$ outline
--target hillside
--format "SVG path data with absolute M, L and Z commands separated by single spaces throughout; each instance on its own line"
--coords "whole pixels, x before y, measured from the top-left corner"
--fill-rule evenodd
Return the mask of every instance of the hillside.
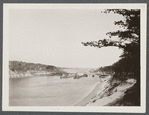
M 9 61 L 9 72 L 10 78 L 26 77 L 32 76 L 45 75 L 53 76 L 54 75 L 60 75 L 64 73 L 67 73 L 65 72 L 60 70 L 59 68 L 52 65 L 47 65 L 34 63 L 30 63 L 19 61 Z
M 50 65 L 38 64 L 34 63 L 30 63 L 19 61 L 9 61 L 9 69 L 13 71 L 16 71 L 14 70 L 18 71 L 25 70 L 23 71 L 32 70 L 48 70 L 53 71 L 58 69 L 54 66 Z

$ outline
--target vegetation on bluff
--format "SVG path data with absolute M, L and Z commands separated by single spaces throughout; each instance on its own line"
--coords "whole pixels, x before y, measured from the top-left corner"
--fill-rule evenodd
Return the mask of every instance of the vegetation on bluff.
M 11 61 L 10 60 L 9 65 L 10 70 L 15 71 L 15 70 L 18 71 L 25 70 L 23 71 L 32 70 L 49 70 L 53 71 L 57 69 L 55 66 L 41 64 L 29 63 L 24 62 L 20 61 Z
M 48 75 L 52 76 L 57 75 L 62 75 L 62 74 L 67 72 L 61 71 L 59 67 L 57 67 L 50 65 L 38 64 L 34 63 L 30 63 L 19 61 L 10 61 L 9 64 L 9 73 L 10 77 L 24 77 L 33 76 L 44 75 Z
M 140 10 L 138 9 L 129 9 L 131 10 L 125 9 L 110 9 L 106 10 L 102 13 L 107 13 L 114 12 L 115 14 L 122 15 L 124 18 L 124 20 L 116 21 L 115 20 L 114 24 L 119 26 L 119 27 L 123 28 L 123 30 L 119 30 L 112 32 L 107 32 L 107 36 L 108 34 L 111 39 L 112 36 L 116 36 L 120 39 L 119 40 L 105 39 L 97 41 L 86 42 L 82 42 L 83 45 L 86 46 L 91 46 L 100 48 L 104 47 L 113 46 L 123 49 L 123 53 L 120 57 L 122 58 L 119 61 L 110 66 L 103 67 L 98 70 L 100 70 L 106 72 L 107 72 L 111 71 L 115 73 L 113 77 L 116 79 L 120 79 L 120 80 L 132 77 L 136 79 L 137 81 L 133 89 L 133 91 L 127 91 L 131 94 L 128 96 L 131 98 L 134 96 L 130 96 L 131 95 L 135 95 L 135 100 L 133 99 L 131 99 L 135 101 L 135 105 L 140 105 Z

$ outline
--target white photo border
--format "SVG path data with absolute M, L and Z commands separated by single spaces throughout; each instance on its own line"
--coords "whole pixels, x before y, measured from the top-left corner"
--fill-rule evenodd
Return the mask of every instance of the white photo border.
M 3 66 L 2 85 L 2 111 L 28 111 L 47 112 L 105 112 L 124 113 L 145 113 L 146 111 L 146 58 L 147 30 L 147 4 L 145 3 L 140 3 L 114 4 L 116 3 L 108 4 L 103 3 L 99 4 L 100 3 L 94 4 L 83 4 L 79 3 L 75 4 L 65 4 L 47 3 L 43 4 L 39 3 L 4 3 L 3 6 Z M 44 106 L 17 106 L 13 107 L 9 106 L 9 10 L 12 9 L 141 9 L 141 24 L 140 22 L 141 28 L 140 27 L 141 33 L 141 81 L 141 98 L 140 103 L 141 101 L 141 106 L 132 106 L 134 107 L 128 106 L 119 107 L 113 106 L 90 106 L 92 107 L 84 106 L 48 106 L 50 107 Z

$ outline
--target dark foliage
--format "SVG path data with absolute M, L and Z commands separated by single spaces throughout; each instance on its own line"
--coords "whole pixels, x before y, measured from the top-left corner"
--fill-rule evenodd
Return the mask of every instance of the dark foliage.
M 52 71 L 56 70 L 57 68 L 54 66 L 47 66 L 46 69 Z
M 58 69 L 54 66 L 49 66 L 42 64 L 28 63 L 20 61 L 11 61 L 10 60 L 9 65 L 10 70 L 15 71 L 16 70 L 17 71 L 21 71 L 36 70 L 52 70 L 52 71 L 56 69 Z
M 118 26 L 124 28 L 122 32 L 122 30 L 120 30 L 113 32 L 108 32 L 107 35 L 109 35 L 110 39 L 112 36 L 116 36 L 119 37 L 119 40 L 115 41 L 115 40 L 108 39 L 98 40 L 100 41 L 83 42 L 81 43 L 85 46 L 91 46 L 100 48 L 110 46 L 114 46 L 123 49 L 123 53 L 120 57 L 122 58 L 117 62 L 113 64 L 113 65 L 100 68 L 101 71 L 105 71 L 107 72 L 111 71 L 115 73 L 113 77 L 117 77 L 119 79 L 123 79 L 130 78 L 132 77 L 137 79 L 137 87 L 135 88 L 136 92 L 135 94 L 136 98 L 140 99 L 140 10 L 138 9 L 129 9 L 131 10 L 123 9 L 110 9 L 106 10 L 102 13 L 108 13 L 113 12 L 116 14 L 118 14 L 124 16 L 124 20 L 116 21 L 113 23 Z M 135 105 L 139 105 L 138 103 Z

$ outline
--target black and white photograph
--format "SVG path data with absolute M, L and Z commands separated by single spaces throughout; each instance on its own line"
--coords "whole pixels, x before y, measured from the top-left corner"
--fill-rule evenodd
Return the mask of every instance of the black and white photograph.
M 3 35 L 3 84 L 3 111 L 53 111 L 86 112 L 141 112 L 141 113 L 145 112 L 146 100 L 146 15 L 147 9 L 146 4 L 16 4 L 6 3 L 4 6 Z

